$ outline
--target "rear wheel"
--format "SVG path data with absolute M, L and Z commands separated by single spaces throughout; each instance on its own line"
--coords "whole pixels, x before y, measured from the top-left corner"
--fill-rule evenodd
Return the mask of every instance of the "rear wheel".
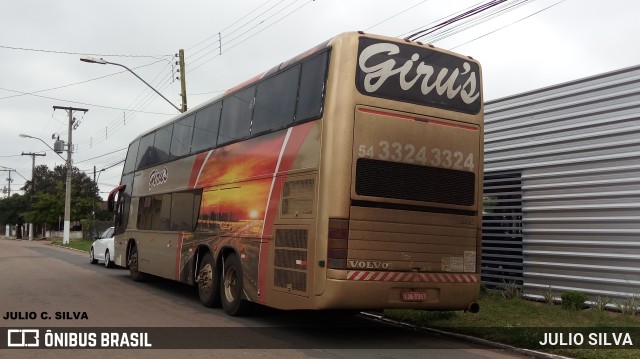
M 241 316 L 245 314 L 249 311 L 251 303 L 242 299 L 243 287 L 243 277 L 242 268 L 239 259 L 235 254 L 231 254 L 226 259 L 224 265 L 224 274 L 221 283 L 221 294 L 222 306 L 226 313 L 232 316 Z
M 202 304 L 207 307 L 220 307 L 221 303 L 220 294 L 220 273 L 216 271 L 216 268 L 212 257 L 210 253 L 206 253 L 202 258 L 199 267 L 196 279 L 199 297 Z
M 96 258 L 95 260 L 94 251 L 93 247 L 91 247 L 89 255 L 90 264 L 97 264 L 98 262 L 98 261 Z
M 144 280 L 144 274 L 139 271 L 139 258 L 136 244 L 132 245 L 130 250 L 128 263 L 130 272 L 130 276 L 132 280 L 138 282 Z

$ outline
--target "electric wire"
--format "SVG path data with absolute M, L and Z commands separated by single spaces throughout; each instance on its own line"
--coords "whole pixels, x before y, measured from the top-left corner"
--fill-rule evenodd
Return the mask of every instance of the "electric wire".
M 469 19 L 442 31 L 443 32 L 438 32 L 428 35 L 423 38 L 424 42 L 433 43 L 467 30 L 500 16 L 504 15 L 523 6 L 531 3 L 536 0 L 519 0 L 511 3 L 506 3 L 491 10 L 484 14 L 479 15 L 475 18 Z
M 450 49 L 451 50 L 455 49 L 462 46 L 499 31 L 533 16 L 553 7 L 561 3 L 567 1 L 565 0 L 561 0 L 557 2 L 538 11 L 522 18 L 499 28 L 491 31 L 475 38 L 455 46 Z
M 56 54 L 75 55 L 88 55 L 110 57 L 118 57 L 141 58 L 153 58 L 157 59 L 166 56 L 172 56 L 170 55 L 139 55 L 117 54 L 100 54 L 89 52 L 74 52 L 66 51 L 50 50 L 29 48 L 8 46 L 4 45 L 0 45 L 0 48 L 11 50 L 29 51 L 36 52 L 52 53 Z
M 258 34 L 278 23 L 309 4 L 316 0 L 309 0 L 277 20 L 268 25 L 235 44 L 231 46 L 226 48 L 222 53 L 224 53 L 234 48 L 256 36 Z M 217 54 L 210 58 L 206 60 L 202 63 L 190 69 L 190 71 L 193 71 L 212 60 L 221 55 Z
M 258 24 L 253 26 L 248 30 L 236 37 L 229 40 L 225 39 L 225 43 L 232 43 L 236 39 L 252 29 L 260 25 L 272 17 L 283 11 L 288 7 L 299 0 L 294 0 L 292 2 L 268 17 L 267 19 L 261 20 Z M 247 26 L 259 17 L 270 11 L 270 10 L 287 0 L 281 0 L 275 5 L 266 10 L 260 14 L 234 30 L 224 36 L 229 36 L 235 33 L 244 27 Z M 216 51 L 215 48 L 206 53 L 191 61 L 191 64 L 195 64 L 199 60 Z M 222 52 L 222 48 L 220 48 L 218 53 Z
M 373 28 L 394 18 L 414 8 L 425 3 L 430 0 L 421 0 L 421 1 L 387 18 L 365 29 L 364 31 L 368 31 Z
M 463 19 L 471 17 L 507 1 L 508 0 L 493 0 L 486 3 L 480 5 L 444 21 L 435 25 L 419 31 L 404 38 L 407 40 L 416 41 L 429 34 L 439 30 L 445 27 Z

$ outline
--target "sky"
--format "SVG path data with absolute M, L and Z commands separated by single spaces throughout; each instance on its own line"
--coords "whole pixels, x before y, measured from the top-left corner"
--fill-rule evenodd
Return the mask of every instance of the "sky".
M 51 150 L 56 138 L 67 141 L 68 113 L 63 110 L 54 110 L 53 106 L 83 108 L 89 111 L 75 113 L 77 127 L 73 132 L 73 164 L 93 178 L 95 170 L 102 197 L 118 185 L 127 146 L 139 134 L 168 120 L 179 112 L 133 75 L 119 66 L 82 63 L 79 57 L 90 55 L 126 66 L 159 91 L 176 106 L 180 106 L 180 89 L 175 56 L 180 48 L 185 50 L 187 101 L 191 108 L 252 77 L 343 32 L 360 30 L 395 37 L 404 37 L 487 1 L 471 0 L 236 0 L 232 1 L 188 0 L 179 2 L 160 0 L 116 0 L 100 2 L 81 0 L 0 0 L 0 171 L 0 188 L 8 187 L 11 172 L 11 193 L 16 193 L 31 176 L 32 157 L 21 153 L 47 153 L 35 158 L 36 165 L 45 164 L 51 168 L 64 163 L 64 159 Z M 640 33 L 640 3 L 628 0 L 508 0 L 502 11 L 482 21 L 459 23 L 420 40 L 476 58 L 483 67 L 484 99 L 490 100 L 640 64 L 640 47 L 636 44 Z M 24 138 L 19 134 L 26 134 L 40 139 Z

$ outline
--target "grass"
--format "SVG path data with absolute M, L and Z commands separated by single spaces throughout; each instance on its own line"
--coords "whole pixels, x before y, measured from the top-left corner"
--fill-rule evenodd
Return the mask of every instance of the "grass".
M 623 359 L 640 358 L 640 349 L 547 349 L 538 347 L 538 341 L 542 339 L 541 332 L 558 332 L 562 331 L 587 333 L 604 331 L 627 332 L 633 327 L 632 338 L 637 340 L 637 335 L 640 331 L 640 319 L 635 316 L 594 309 L 576 311 L 563 309 L 560 305 L 551 305 L 519 299 L 506 300 L 498 293 L 482 294 L 479 302 L 481 310 L 476 314 L 460 312 L 435 312 L 404 310 L 387 310 L 383 313 L 385 317 L 427 327 L 436 328 L 451 332 L 469 335 L 519 347 L 534 349 L 576 358 L 587 359 L 619 358 Z
M 88 252 L 91 247 L 93 240 L 87 240 L 81 239 L 83 240 L 70 240 L 68 245 L 63 245 L 61 239 L 60 241 L 56 240 L 51 243 L 53 245 L 62 247 L 75 249 L 83 251 Z

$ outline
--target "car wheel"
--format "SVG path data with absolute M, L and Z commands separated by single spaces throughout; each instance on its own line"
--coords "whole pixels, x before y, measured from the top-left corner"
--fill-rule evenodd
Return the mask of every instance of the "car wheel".
M 105 251 L 104 264 L 106 268 L 111 268 L 113 266 L 113 262 L 110 259 L 109 249 Z
M 197 285 L 199 298 L 202 304 L 207 307 L 220 307 L 221 303 L 220 294 L 220 274 L 216 269 L 214 262 L 210 253 L 206 253 L 202 258 L 199 267 L 196 279 L 196 283 Z
M 144 280 L 144 274 L 139 271 L 139 259 L 138 255 L 137 246 L 133 245 L 131 246 L 128 263 L 130 272 L 130 276 L 132 280 L 138 282 Z
M 249 311 L 251 303 L 242 299 L 243 287 L 243 277 L 242 268 L 239 259 L 235 254 L 231 254 L 226 258 L 224 265 L 224 274 L 221 283 L 221 300 L 224 311 L 231 316 L 241 316 L 245 314 Z
M 89 256 L 90 264 L 94 264 L 98 263 L 98 261 L 96 258 L 95 260 L 94 251 L 93 247 L 90 248 Z

